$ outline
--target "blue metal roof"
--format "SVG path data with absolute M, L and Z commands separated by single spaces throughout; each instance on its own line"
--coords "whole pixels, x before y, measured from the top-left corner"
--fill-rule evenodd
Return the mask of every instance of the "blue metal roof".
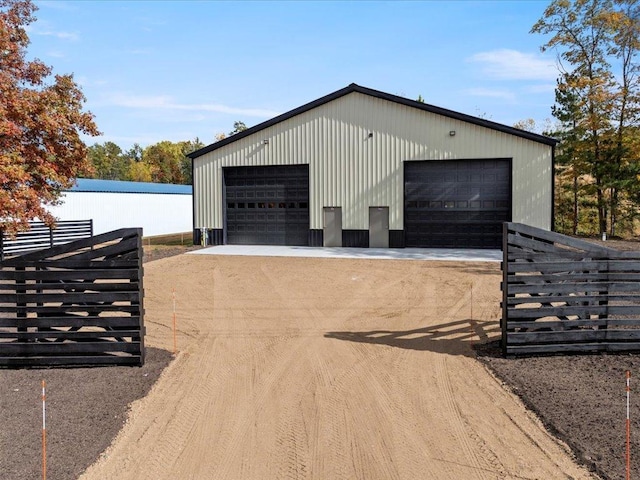
M 137 182 L 78 178 L 75 185 L 69 189 L 69 191 L 92 192 L 129 193 L 177 194 L 184 195 L 192 195 L 192 185 L 165 184 L 159 183 Z

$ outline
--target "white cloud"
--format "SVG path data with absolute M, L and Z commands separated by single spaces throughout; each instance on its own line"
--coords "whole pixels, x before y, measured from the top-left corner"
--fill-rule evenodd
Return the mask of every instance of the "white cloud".
M 548 81 L 556 78 L 558 74 L 555 61 L 539 54 L 527 53 L 509 49 L 500 49 L 490 51 L 477 53 L 468 58 L 467 61 L 480 64 L 483 72 L 491 78 L 505 80 L 544 80 Z
M 101 87 L 109 84 L 108 80 L 101 79 L 97 79 L 99 80 L 91 79 L 86 76 L 74 76 L 76 83 L 83 87 L 89 87 L 94 86 Z
M 54 58 L 64 58 L 65 56 L 65 54 L 57 50 L 52 50 L 47 52 L 47 55 Z
M 57 38 L 62 39 L 74 41 L 77 41 L 79 38 L 78 34 L 70 32 L 69 32 L 44 31 L 46 32 L 41 32 L 38 34 L 43 35 L 53 36 Z
M 205 103 L 193 104 L 184 104 L 174 102 L 172 98 L 168 96 L 150 96 L 119 94 L 111 96 L 107 103 L 112 106 L 116 106 L 128 108 L 158 109 L 169 110 L 212 112 L 246 116 L 251 117 L 270 118 L 279 115 L 279 112 L 264 109 L 242 108 L 235 107 L 219 104 L 209 104 Z
M 68 2 L 62 1 L 48 0 L 46 1 L 36 1 L 38 8 L 49 8 L 57 10 L 68 11 L 76 11 L 76 6 Z
M 54 37 L 63 40 L 75 41 L 79 40 L 79 36 L 77 33 L 62 31 L 57 31 L 45 24 L 47 23 L 41 21 L 39 25 L 31 25 L 26 28 L 27 32 L 31 35 L 48 36 Z
M 500 89 L 493 89 L 480 87 L 463 90 L 463 93 L 467 95 L 482 97 L 498 98 L 509 101 L 514 101 L 516 97 L 514 93 L 508 90 Z

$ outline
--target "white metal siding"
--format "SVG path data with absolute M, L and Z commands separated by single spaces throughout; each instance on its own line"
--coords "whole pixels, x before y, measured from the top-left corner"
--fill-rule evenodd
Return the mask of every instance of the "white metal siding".
M 310 164 L 310 229 L 322 229 L 322 207 L 340 205 L 343 209 L 343 229 L 368 229 L 368 206 L 390 206 L 390 229 L 403 230 L 403 161 L 418 160 L 493 158 L 513 158 L 512 197 L 512 220 L 545 229 L 551 228 L 552 186 L 551 146 L 356 92 L 344 96 L 217 149 L 194 160 L 194 193 L 196 197 L 196 227 L 223 228 L 222 191 L 221 170 L 224 166 Z M 450 136 L 449 131 L 456 131 L 455 136 Z
M 143 236 L 154 236 L 192 231 L 192 196 L 176 194 L 116 193 L 98 192 L 76 192 L 70 191 L 63 194 L 61 205 L 49 207 L 49 211 L 60 220 L 78 220 L 93 219 L 94 233 L 98 234 L 118 229 L 132 227 L 143 228 Z

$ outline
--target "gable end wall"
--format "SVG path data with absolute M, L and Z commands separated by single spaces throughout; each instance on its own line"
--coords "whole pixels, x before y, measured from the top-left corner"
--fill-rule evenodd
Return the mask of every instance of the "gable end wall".
M 196 158 L 194 162 L 194 228 L 223 229 L 222 168 L 229 166 L 246 166 L 310 164 L 310 229 L 322 229 L 322 206 L 343 206 L 343 229 L 368 230 L 368 206 L 390 206 L 390 230 L 403 230 L 403 162 L 417 160 L 512 158 L 512 221 L 551 230 L 552 194 L 552 147 L 541 143 L 356 92 L 353 92 Z M 450 136 L 449 131 L 456 131 L 455 136 Z

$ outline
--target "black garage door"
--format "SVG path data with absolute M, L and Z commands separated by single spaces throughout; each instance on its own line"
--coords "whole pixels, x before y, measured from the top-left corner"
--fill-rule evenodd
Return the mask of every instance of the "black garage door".
M 404 176 L 405 182 L 405 246 L 410 247 L 479 248 L 501 248 L 502 222 L 511 220 L 511 161 L 504 159 L 460 160 L 405 162 Z
M 225 194 L 227 244 L 282 245 L 307 245 L 309 229 L 309 180 L 308 165 L 295 165 L 293 166 L 230 167 L 223 168 Z

